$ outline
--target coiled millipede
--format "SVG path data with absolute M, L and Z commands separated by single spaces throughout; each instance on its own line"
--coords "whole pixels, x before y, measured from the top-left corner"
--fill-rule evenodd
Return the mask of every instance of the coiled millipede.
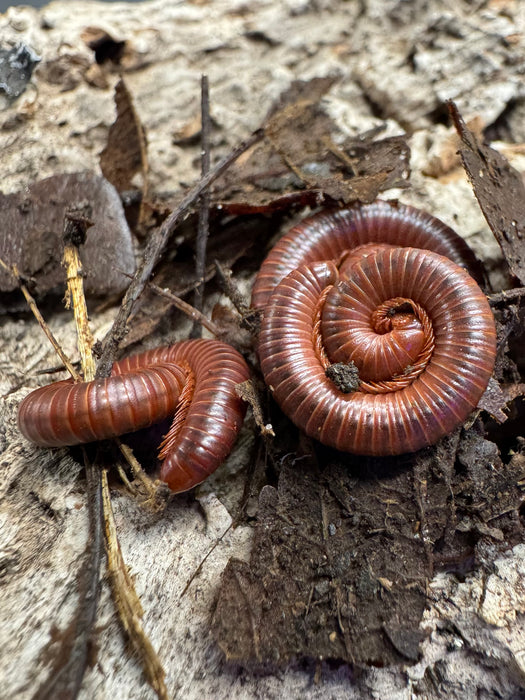
M 162 461 L 160 477 L 175 493 L 185 491 L 200 483 L 220 465 L 231 451 L 243 421 L 246 407 L 235 391 L 235 386 L 249 378 L 249 370 L 242 356 L 229 345 L 215 340 L 189 340 L 148 351 L 116 362 L 109 378 L 77 383 L 72 380 L 61 381 L 37 389 L 24 398 L 18 410 L 18 428 L 32 442 L 46 447 L 73 445 L 119 436 L 154 424 L 174 415 L 174 420 L 160 447 L 159 457 Z
M 379 201 L 372 204 L 319 213 L 297 224 L 270 252 L 256 277 L 251 304 L 263 313 L 258 349 L 264 379 L 286 415 L 307 434 L 336 449 L 357 454 L 381 456 L 403 454 L 433 444 L 465 421 L 485 391 L 494 366 L 496 347 L 495 323 L 486 296 L 462 266 L 476 266 L 476 258 L 466 244 L 454 231 L 430 215 L 410 207 Z

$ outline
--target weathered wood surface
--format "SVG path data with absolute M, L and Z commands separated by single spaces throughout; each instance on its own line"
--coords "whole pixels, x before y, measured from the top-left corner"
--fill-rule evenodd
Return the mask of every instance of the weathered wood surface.
M 98 157 L 114 117 L 113 88 L 118 76 L 109 76 L 104 86 L 80 35 L 87 26 L 98 26 L 133 46 L 125 78 L 148 134 L 151 188 L 172 192 L 198 178 L 198 146 L 173 144 L 173 137 L 198 117 L 200 73 L 209 75 L 216 154 L 222 154 L 259 125 L 271 104 L 292 80 L 333 74 L 339 77 L 325 98 L 330 111 L 347 134 L 356 134 L 386 122 L 386 134 L 410 133 L 412 151 L 412 188 L 399 193 L 403 201 L 424 207 L 463 233 L 497 276 L 499 252 L 461 171 L 446 169 L 455 152 L 442 118 L 444 99 L 454 98 L 466 120 L 477 118 L 483 127 L 493 124 L 512 102 L 524 100 L 525 5 L 518 0 L 405 2 L 401 0 L 216 2 L 173 3 L 159 0 L 142 4 L 55 2 L 40 11 L 16 6 L 0 17 L 0 35 L 4 44 L 27 42 L 43 59 L 26 93 L 1 113 L 2 189 L 6 194 L 47 175 L 86 168 L 98 171 Z M 462 582 L 443 573 L 429 587 L 433 603 L 423 624 L 432 631 L 417 666 L 364 670 L 357 678 L 346 668 L 321 667 L 319 683 L 297 666 L 279 675 L 253 674 L 225 663 L 208 630 L 221 571 L 230 557 L 248 557 L 251 531 L 246 526 L 231 530 L 229 485 L 240 488 L 234 474 L 242 467 L 250 440 L 249 430 L 233 457 L 198 497 L 176 496 L 161 517 L 144 511 L 126 495 L 115 491 L 113 501 L 121 545 L 145 610 L 145 627 L 167 670 L 167 687 L 172 697 L 199 698 L 432 698 L 515 697 L 525 685 L 525 586 L 525 546 L 520 545 L 496 562 L 489 579 L 475 573 Z M 17 432 L 15 417 L 19 400 L 42 380 L 35 372 L 57 363 L 34 321 L 6 316 L 1 321 L 0 372 L 0 697 L 30 698 L 50 671 L 45 649 L 54 635 L 68 627 L 76 599 L 76 579 L 87 534 L 85 483 L 81 467 L 64 451 L 44 451 L 27 444 Z M 154 698 L 135 659 L 127 651 L 105 580 L 98 615 L 96 662 L 84 677 L 81 698 Z M 62 310 L 47 309 L 47 317 L 71 357 L 76 357 L 73 324 Z M 93 316 L 94 332 L 102 338 L 115 312 L 113 308 Z M 525 142 L 525 131 L 518 112 L 512 125 L 514 141 Z M 525 170 L 518 149 L 502 145 L 518 169 Z M 210 550 L 204 566 L 185 591 L 186 584 Z

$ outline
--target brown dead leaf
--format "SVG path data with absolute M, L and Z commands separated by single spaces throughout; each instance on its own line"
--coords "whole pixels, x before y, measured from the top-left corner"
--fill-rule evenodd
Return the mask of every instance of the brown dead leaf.
M 455 105 L 450 101 L 449 107 L 455 127 L 461 139 L 463 146 L 460 150 L 462 161 L 481 209 L 500 246 L 511 272 L 525 285 L 525 188 L 521 175 L 508 162 L 504 156 L 490 147 L 479 142 L 474 135 L 466 126 Z
M 217 184 L 214 191 L 214 200 L 231 213 L 274 211 L 293 205 L 316 206 L 325 201 L 349 204 L 356 201 L 371 202 L 383 189 L 405 186 L 409 175 L 409 149 L 404 137 L 396 137 L 375 141 L 375 135 L 366 135 L 361 138 L 345 140 L 323 108 L 320 99 L 333 83 L 333 79 L 318 79 L 308 82 L 298 81 L 283 95 L 270 113 L 265 128 L 266 139 L 244 155 Z
M 107 144 L 100 156 L 100 163 L 101 169 L 107 179 L 121 192 L 134 188 L 133 180 L 138 172 L 141 177 L 141 187 L 143 200 L 147 192 L 147 175 L 148 171 L 147 146 L 144 129 L 135 110 L 131 96 L 124 81 L 120 79 L 115 89 L 115 100 L 117 111 L 117 116 L 109 131 Z

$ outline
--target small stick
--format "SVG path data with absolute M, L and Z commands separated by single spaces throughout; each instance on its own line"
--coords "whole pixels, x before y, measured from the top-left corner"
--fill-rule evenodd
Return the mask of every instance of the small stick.
M 164 297 L 172 302 L 174 306 L 185 314 L 200 326 L 203 326 L 216 337 L 219 337 L 220 331 L 216 325 L 199 311 L 179 297 L 175 295 L 168 290 L 164 289 L 153 283 L 149 283 L 149 287 L 157 294 Z
M 102 546 L 101 475 L 99 469 L 89 459 L 84 451 L 84 462 L 86 471 L 89 531 L 89 535 L 79 576 L 79 600 L 76 614 L 71 625 L 73 630 L 72 641 L 63 643 L 57 654 L 57 659 L 62 665 L 59 672 L 55 672 L 38 690 L 37 697 L 47 700 L 56 697 L 72 698 L 77 697 L 89 659 L 89 648 L 96 617 L 97 606 L 100 590 L 99 578 L 102 555 Z M 85 209 L 81 212 L 66 212 L 64 224 L 64 248 L 63 263 L 66 267 L 67 277 L 67 299 L 72 303 L 80 350 L 81 340 L 84 345 L 81 355 L 84 379 L 89 380 L 94 377 L 94 362 L 88 358 L 91 353 L 90 337 L 83 289 L 82 267 L 78 252 L 78 246 L 85 242 L 86 232 L 91 223 L 85 215 Z
M 252 335 L 256 335 L 260 328 L 260 312 L 250 308 L 247 304 L 232 280 L 232 274 L 230 270 L 222 266 L 218 260 L 214 261 L 219 282 L 226 294 L 235 307 L 241 318 L 240 326 L 249 331 Z
M 236 394 L 251 406 L 253 414 L 256 424 L 259 429 L 262 436 L 265 437 L 275 437 L 272 425 L 264 422 L 264 414 L 260 402 L 258 393 L 252 380 L 247 380 L 235 386 Z
M 85 243 L 87 229 L 94 224 L 87 218 L 91 211 L 86 208 L 82 210 L 67 212 L 65 219 L 63 264 L 66 268 L 67 280 L 66 309 L 72 305 L 77 331 L 77 343 L 80 355 L 84 381 L 92 381 L 95 377 L 96 366 L 92 351 L 93 339 L 90 328 L 83 286 L 83 269 L 79 254 L 79 246 Z
M 85 460 L 89 488 L 88 498 L 91 503 L 100 489 L 102 500 L 102 512 L 94 525 L 99 532 L 101 525 L 100 520 L 103 515 L 105 526 L 105 539 L 109 577 L 120 621 L 131 642 L 138 653 L 147 679 L 161 700 L 167 700 L 168 696 L 164 680 L 165 674 L 160 661 L 150 641 L 144 632 L 141 621 L 143 614 L 141 605 L 121 552 L 114 520 L 106 470 L 100 471 L 95 464 Z M 90 223 L 84 215 L 76 212 L 66 216 L 64 261 L 67 271 L 68 297 L 71 301 L 76 324 L 84 378 L 87 382 L 95 377 L 95 363 L 92 351 L 93 340 L 89 326 L 83 286 L 82 269 L 78 246 L 84 243 L 87 229 Z M 96 599 L 93 609 L 96 613 Z
M 179 597 L 179 600 L 183 598 L 191 585 L 196 578 L 201 572 L 207 560 L 216 549 L 222 542 L 225 537 L 230 531 L 234 525 L 233 520 L 217 538 L 208 551 L 203 557 L 196 568 L 191 574 L 184 587 Z
M 81 377 L 74 367 L 69 359 L 60 346 L 57 340 L 41 314 L 34 299 L 23 282 L 16 265 L 14 264 L 10 267 L 0 258 L 0 266 L 5 270 L 13 275 L 17 282 L 24 296 L 29 307 L 43 331 L 52 345 L 63 364 L 75 381 L 81 381 Z
M 157 512 L 165 509 L 166 505 L 166 499 L 165 494 L 161 489 L 163 486 L 167 491 L 167 486 L 158 481 L 154 481 L 146 475 L 142 467 L 134 455 L 132 449 L 117 438 L 115 438 L 118 447 L 131 469 L 134 479 L 140 483 L 142 490 L 139 495 L 138 490 L 129 481 L 123 470 L 120 473 L 121 477 L 132 493 L 141 496 L 141 505 L 148 507 L 151 511 Z M 147 498 L 143 498 L 145 492 Z
M 110 580 L 113 592 L 113 597 L 119 614 L 119 618 L 125 631 L 141 661 L 147 680 L 156 693 L 160 700 L 168 700 L 168 694 L 164 680 L 165 672 L 153 646 L 144 631 L 142 624 L 143 609 L 121 551 L 113 515 L 107 478 L 107 470 L 102 471 L 103 498 L 108 564 L 108 568 L 111 573 Z
M 488 299 L 490 304 L 497 304 L 501 302 L 510 302 L 525 296 L 525 287 L 520 287 L 508 290 L 504 290 L 500 292 L 488 295 Z
M 109 376 L 116 352 L 126 333 L 126 324 L 136 300 L 142 292 L 150 277 L 153 270 L 166 246 L 170 236 L 196 200 L 241 154 L 264 137 L 264 129 L 258 129 L 248 139 L 237 146 L 215 166 L 190 190 L 177 207 L 163 223 L 159 229 L 152 234 L 145 251 L 143 260 L 136 273 L 125 295 L 114 323 L 105 340 L 104 349 L 97 368 L 97 377 Z
M 194 293 L 194 301 L 193 305 L 198 312 L 202 312 L 203 307 L 207 242 L 209 234 L 209 219 L 210 197 L 209 189 L 206 189 L 199 198 L 199 205 L 198 228 L 196 243 L 196 278 L 198 283 Z M 202 75 L 201 82 L 201 176 L 205 177 L 210 169 L 210 140 L 211 124 L 209 108 L 209 94 L 208 79 L 206 75 Z M 199 338 L 202 334 L 201 324 L 195 321 L 190 334 L 190 338 Z
M 219 260 L 214 261 L 219 280 L 222 285 L 228 297 L 233 304 L 240 315 L 244 316 L 248 314 L 250 310 L 244 299 L 232 281 L 232 274 L 230 270 L 222 266 Z

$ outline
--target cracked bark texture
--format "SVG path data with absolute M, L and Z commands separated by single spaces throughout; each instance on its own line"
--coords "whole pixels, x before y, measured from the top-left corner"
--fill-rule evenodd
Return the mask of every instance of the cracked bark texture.
M 436 214 L 467 238 L 498 281 L 501 255 L 456 158 L 453 131 L 445 125 L 445 99 L 454 98 L 464 118 L 508 141 L 498 145 L 518 170 L 525 171 L 524 156 L 516 144 L 523 144 L 525 5 L 517 0 L 478 2 L 438 0 L 286 1 L 173 3 L 157 0 L 136 4 L 55 2 L 39 11 L 15 6 L 0 16 L 0 35 L 7 46 L 25 42 L 42 58 L 25 93 L 1 112 L 2 191 L 7 194 L 46 176 L 87 168 L 99 172 L 98 159 L 114 116 L 113 90 L 119 75 L 99 70 L 82 38 L 85 28 L 97 26 L 128 45 L 121 67 L 147 133 L 150 190 L 175 193 L 198 178 L 199 146 L 180 139 L 199 113 L 199 80 L 204 71 L 210 79 L 213 154 L 218 158 L 259 125 L 275 99 L 295 80 L 331 75 L 337 78 L 323 101 L 331 115 L 349 137 L 383 126 L 385 135 L 409 134 L 412 151 L 412 188 L 387 193 Z M 422 622 L 429 633 L 420 662 L 405 668 L 374 668 L 355 674 L 346 666 L 322 665 L 315 679 L 312 670 L 293 665 L 278 675 L 254 674 L 226 663 L 211 637 L 210 620 L 221 573 L 230 557 L 248 558 L 252 533 L 246 525 L 230 531 L 231 517 L 228 510 L 242 486 L 242 469 L 251 440 L 248 431 L 229 462 L 201 491 L 196 502 L 191 496 L 176 497 L 163 515 L 153 517 L 124 495 L 112 494 L 121 544 L 145 610 L 145 627 L 164 664 L 171 697 L 360 698 L 518 697 L 525 686 L 525 626 L 524 545 L 494 558 L 492 575 L 471 574 L 462 581 L 443 572 L 430 585 L 431 604 Z M 50 644 L 69 624 L 77 592 L 76 575 L 87 534 L 85 486 L 82 470 L 66 451 L 43 451 L 24 442 L 16 430 L 16 406 L 29 389 L 45 381 L 36 372 L 57 362 L 32 319 L 3 317 L 0 356 L 0 648 L 0 677 L 5 697 L 30 698 L 48 674 Z M 96 634 L 97 659 L 84 678 L 80 698 L 154 698 L 135 659 L 129 655 L 104 581 Z M 45 312 L 66 350 L 75 358 L 74 332 L 70 317 L 55 306 Z M 115 312 L 112 308 L 93 315 L 94 334 L 102 338 Z M 185 591 L 187 582 L 211 550 L 201 570 Z M 178 331 L 182 338 L 189 326 L 183 323 Z

